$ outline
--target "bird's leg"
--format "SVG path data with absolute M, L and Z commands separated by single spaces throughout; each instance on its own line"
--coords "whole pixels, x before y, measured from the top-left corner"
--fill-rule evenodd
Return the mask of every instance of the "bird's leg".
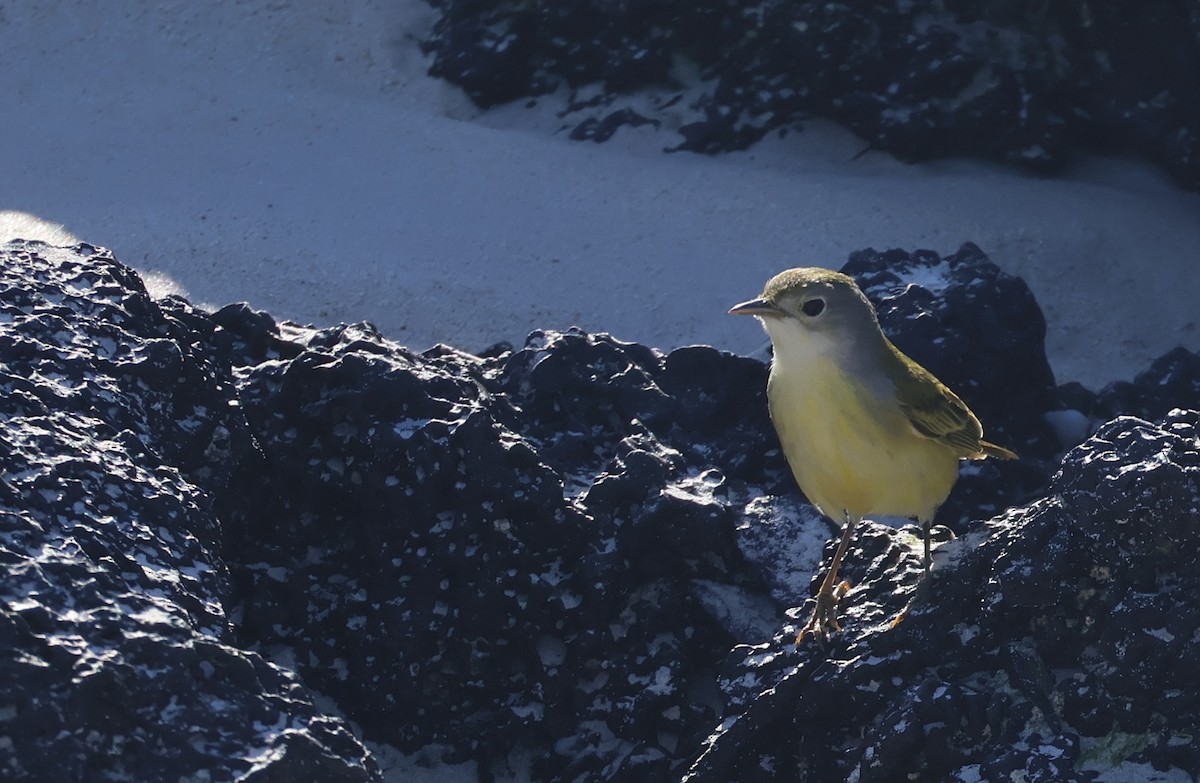
M 903 621 L 911 607 L 926 590 L 930 574 L 931 560 L 931 545 L 930 540 L 932 523 L 931 519 L 920 519 L 924 544 L 924 578 L 918 586 L 911 599 L 889 624 L 888 628 L 893 629 Z
M 796 641 L 798 645 L 810 632 L 823 640 L 829 630 L 838 631 L 842 630 L 836 619 L 836 612 L 838 601 L 849 588 L 848 582 L 838 583 L 837 578 L 839 568 L 858 521 L 847 512 L 844 512 L 845 520 L 843 532 L 829 569 L 819 588 L 816 598 L 816 605 L 811 619 L 798 635 Z
M 926 579 L 929 577 L 931 562 L 931 545 L 930 541 L 931 535 L 932 519 L 921 520 L 921 524 L 924 543 L 924 575 Z

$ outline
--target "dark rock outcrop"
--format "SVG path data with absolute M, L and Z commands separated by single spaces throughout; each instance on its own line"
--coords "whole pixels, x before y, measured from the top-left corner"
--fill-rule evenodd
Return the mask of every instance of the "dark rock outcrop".
M 764 364 L 699 346 L 663 353 L 601 334 L 535 332 L 519 351 L 499 346 L 475 357 L 444 347 L 414 354 L 363 324 L 320 330 L 280 322 L 240 304 L 203 314 L 181 300 L 151 301 L 137 277 L 103 250 L 14 243 L 0 251 L 0 443 L 0 591 L 0 767 L 11 780 L 178 779 L 206 769 L 211 779 L 376 780 L 379 770 L 342 715 L 373 739 L 410 751 L 437 743 L 448 758 L 475 758 L 485 779 L 518 747 L 532 751 L 536 780 L 894 780 L 914 771 L 929 779 L 990 779 L 1023 769 L 1029 780 L 1083 780 L 1082 765 L 1113 734 L 1150 737 L 1134 749 L 1146 762 L 1194 770 L 1195 762 L 1169 738 L 1196 717 L 1189 683 L 1173 661 L 1190 661 L 1195 611 L 1187 607 L 1196 502 L 1195 414 L 1173 413 L 1161 424 L 1116 418 L 1064 459 L 1042 414 L 1068 405 L 1085 418 L 1132 398 L 1163 405 L 1163 389 L 1100 394 L 1054 385 L 1041 348 L 1043 321 L 1027 289 L 968 244 L 952 256 L 863 251 L 846 268 L 858 277 L 897 343 L 958 389 L 987 422 L 992 437 L 1023 452 L 1024 462 L 964 475 L 941 520 L 964 535 L 936 550 L 934 579 L 921 588 L 920 542 L 909 530 L 866 523 L 846 559 L 845 631 L 824 647 L 793 642 L 814 569 L 834 532 L 797 494 L 766 415 Z M 1171 354 L 1145 381 L 1185 377 L 1186 357 Z M 313 703 L 316 692 L 333 697 L 339 716 Z M 913 600 L 906 619 L 891 632 L 885 626 Z M 936 353 L 921 353 L 932 333 L 943 338 Z M 981 524 L 997 507 L 1029 503 Z
M 1114 744 L 1126 743 L 1125 754 L 1161 770 L 1176 767 L 1198 775 L 1200 763 L 1187 742 L 1200 711 L 1196 679 L 1200 615 L 1194 606 L 1200 545 L 1200 413 L 1176 410 L 1157 425 L 1131 417 L 1116 418 L 1065 457 L 1043 500 L 1006 512 L 938 550 L 932 581 L 899 597 L 889 592 L 895 584 L 911 584 L 918 563 L 895 557 L 894 535 L 875 526 L 864 531 L 852 565 L 851 622 L 826 648 L 795 646 L 791 634 L 735 651 L 722 675 L 732 708 L 685 779 L 691 781 L 765 780 L 981 780 L 1089 781 L 1086 764 L 1111 765 Z M 902 623 L 884 634 L 880 628 L 909 595 L 917 596 Z
M 552 3 L 499 0 L 435 0 L 441 16 L 425 49 L 435 55 L 431 73 L 458 85 L 481 107 L 547 93 L 564 84 L 572 88 L 600 82 L 603 90 L 588 100 L 574 100 L 566 114 L 587 113 L 571 135 L 577 138 L 606 138 L 620 125 L 655 121 L 619 105 L 618 94 L 646 86 L 672 87 L 681 61 L 693 62 L 709 85 L 690 108 L 695 120 L 682 125 L 679 148 L 709 153 L 747 148 L 771 131 L 796 127 L 813 115 L 834 118 L 876 146 L 909 161 L 956 155 L 992 158 L 1043 171 L 1059 169 L 1077 148 L 1135 152 L 1166 167 L 1186 188 L 1200 188 L 1200 8 L 1184 0 L 1155 0 L 1138 5 L 1136 13 L 1078 0 L 1051 4 L 967 0 L 862 4 L 766 0 L 748 2 Z M 677 113 L 678 95 L 653 111 Z
M 1131 415 L 1153 420 L 1160 419 L 1176 407 L 1200 408 L 1200 356 L 1181 347 L 1177 347 L 1155 360 L 1149 368 L 1130 381 L 1119 381 L 1111 383 L 1094 393 L 1076 383 L 1065 384 L 1058 390 L 1059 406 L 1075 410 L 1085 415 L 1089 420 L 1098 424 L 1120 415 Z
M 256 653 L 234 645 L 227 608 L 232 597 L 214 498 L 231 488 L 231 476 L 252 449 L 228 366 L 201 350 L 196 323 L 212 326 L 180 301 L 154 303 L 136 275 L 106 252 L 83 245 L 72 251 L 14 242 L 3 250 L 0 273 L 0 617 L 0 777 L 15 781 L 173 780 L 207 771 L 209 779 L 366 781 L 379 776 L 374 762 L 341 721 L 323 714 L 294 673 L 271 664 Z

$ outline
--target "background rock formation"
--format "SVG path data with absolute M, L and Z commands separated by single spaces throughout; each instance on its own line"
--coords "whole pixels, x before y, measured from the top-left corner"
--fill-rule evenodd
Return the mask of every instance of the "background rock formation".
M 442 16 L 426 48 L 436 56 L 430 72 L 458 85 L 481 107 L 599 82 L 604 91 L 571 104 L 572 137 L 605 140 L 623 124 L 656 123 L 681 95 L 639 113 L 629 108 L 611 109 L 616 95 L 647 87 L 677 87 L 685 63 L 697 68 L 705 84 L 677 148 L 709 153 L 746 148 L 773 130 L 796 127 L 812 115 L 835 119 L 877 147 L 909 161 L 951 156 L 989 157 L 1046 172 L 1060 168 L 1075 150 L 1133 151 L 1165 167 L 1185 188 L 1200 188 L 1200 8 L 1183 0 L 1154 0 L 1131 10 L 1077 0 L 1061 3 L 984 2 L 968 0 L 860 4 L 769 0 L 751 2 L 553 3 L 500 0 L 436 0 Z

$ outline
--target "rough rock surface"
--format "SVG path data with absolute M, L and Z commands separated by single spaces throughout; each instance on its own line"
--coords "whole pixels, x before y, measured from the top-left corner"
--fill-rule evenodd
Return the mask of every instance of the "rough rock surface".
M 1200 774 L 1200 757 L 1189 739 L 1200 710 L 1196 677 L 1200 615 L 1194 607 L 1200 528 L 1200 412 L 1175 410 L 1157 425 L 1131 417 L 1116 418 L 1065 457 L 1044 498 L 996 517 L 940 549 L 932 581 L 919 590 L 904 622 L 885 634 L 879 627 L 904 604 L 917 567 L 910 556 L 897 557 L 893 536 L 875 527 L 867 530 L 851 568 L 850 620 L 826 648 L 795 646 L 789 632 L 770 642 L 735 650 L 721 679 L 731 708 L 685 779 L 692 781 L 763 780 L 976 780 L 1089 781 L 1088 771 L 1130 756 L 1162 770 L 1173 767 Z M 906 586 L 901 596 L 889 591 L 898 583 Z
M 619 94 L 645 87 L 677 87 L 682 62 L 694 63 L 706 84 L 690 109 L 692 120 L 679 127 L 682 149 L 714 152 L 745 148 L 773 130 L 796 127 L 813 115 L 835 118 L 877 147 L 912 161 L 956 154 L 994 158 L 1045 171 L 1063 166 L 1073 149 L 1132 150 L 1166 167 L 1186 188 L 1200 188 L 1200 7 L 1185 0 L 1155 0 L 1139 4 L 1136 13 L 1080 0 L 1053 4 L 987 0 L 903 1 L 867 4 L 769 0 L 745 2 L 549 3 L 502 0 L 432 0 L 442 14 L 425 48 L 436 56 L 430 72 L 462 87 L 481 107 L 548 92 L 563 84 L 574 89 L 601 82 L 601 91 L 574 99 L 565 114 L 578 118 L 571 137 L 604 140 L 623 124 L 641 124 L 679 113 L 682 92 L 640 112 L 620 105 Z
M 213 498 L 231 488 L 231 471 L 253 446 L 238 414 L 229 368 L 199 349 L 195 323 L 208 323 L 180 301 L 155 304 L 136 275 L 105 252 L 82 244 L 72 251 L 14 242 L 4 247 L 0 270 L 0 777 L 14 781 L 198 780 L 370 780 L 379 770 L 340 720 L 322 714 L 294 673 L 272 665 L 257 654 L 234 646 L 226 608 L 231 597 L 227 568 L 219 555 L 222 533 Z
M 818 560 L 831 554 L 832 529 L 797 494 L 766 415 L 763 363 L 697 346 L 665 354 L 602 334 L 535 332 L 520 350 L 499 346 L 476 357 L 442 347 L 415 355 L 363 324 L 319 330 L 287 324 L 238 304 L 207 315 L 176 299 L 152 302 L 137 277 L 103 250 L 14 243 L 0 251 L 0 459 L 0 769 L 12 780 L 245 779 L 372 780 L 379 772 L 345 718 L 372 740 L 479 761 L 483 778 L 503 770 L 514 747 L 533 752 L 535 780 L 789 780 L 998 779 L 1021 769 L 1029 780 L 1085 780 L 1084 763 L 1138 757 L 1161 767 L 1200 768 L 1177 737 L 1196 719 L 1193 628 L 1197 424 L 1195 414 L 1173 413 L 1160 424 L 1116 418 L 1065 457 L 1043 413 L 1070 408 L 1083 421 L 1131 401 L 1138 412 L 1166 404 L 1170 389 L 1196 394 L 1195 356 L 1172 354 L 1128 388 L 1055 388 L 1041 348 L 1042 318 L 1027 289 L 968 244 L 952 256 L 863 251 L 849 262 L 896 342 L 957 388 L 987 422 L 990 435 L 1027 458 L 965 474 L 940 519 L 964 535 L 938 549 L 933 581 L 920 588 L 920 542 L 909 529 L 866 523 L 846 558 L 845 630 L 825 647 L 793 640 Z M 314 705 L 313 691 L 332 697 L 341 716 Z M 890 632 L 885 626 L 916 595 L 906 620 Z M 944 338 L 935 354 L 920 352 L 932 333 Z

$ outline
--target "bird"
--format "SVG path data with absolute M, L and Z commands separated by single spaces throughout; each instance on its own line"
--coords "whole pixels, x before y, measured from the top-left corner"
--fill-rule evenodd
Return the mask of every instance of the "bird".
M 844 525 L 835 554 L 818 589 L 814 614 L 796 638 L 798 644 L 810 633 L 824 641 L 830 631 L 842 631 L 836 617 L 838 604 L 850 586 L 837 580 L 838 571 L 857 524 L 867 515 L 917 518 L 924 536 L 924 572 L 927 579 L 931 563 L 930 530 L 935 513 L 957 481 L 960 460 L 1017 459 L 1015 452 L 984 440 L 980 421 L 966 404 L 934 375 L 900 351 L 882 332 L 875 309 L 852 277 L 823 267 L 786 269 L 770 279 L 759 296 L 731 307 L 729 314 L 757 316 L 771 340 L 773 353 L 767 386 L 769 414 L 792 472 L 803 494 L 825 516 Z

